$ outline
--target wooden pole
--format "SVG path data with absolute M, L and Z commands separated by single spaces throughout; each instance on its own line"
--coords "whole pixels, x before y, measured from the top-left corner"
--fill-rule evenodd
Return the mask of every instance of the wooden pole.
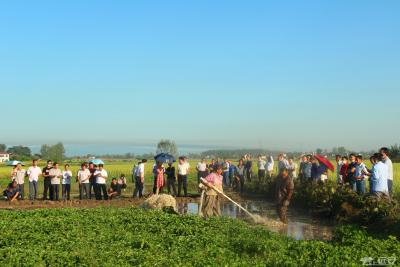
M 223 196 L 234 204 L 249 215 L 249 216 L 255 220 L 255 216 L 246 209 L 222 192 L 214 186 L 208 183 L 205 179 L 201 178 L 201 182 L 207 186 L 210 187 L 218 193 Z

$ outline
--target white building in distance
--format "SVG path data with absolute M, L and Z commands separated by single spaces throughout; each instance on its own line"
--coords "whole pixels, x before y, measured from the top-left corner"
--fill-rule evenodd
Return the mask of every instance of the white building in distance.
M 8 153 L 4 152 L 0 152 L 0 163 L 7 162 L 10 160 L 10 155 Z

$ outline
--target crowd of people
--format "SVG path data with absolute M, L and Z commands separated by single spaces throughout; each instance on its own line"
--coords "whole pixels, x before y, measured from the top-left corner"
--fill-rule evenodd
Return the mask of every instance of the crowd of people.
M 362 155 L 351 154 L 347 156 L 336 155 L 336 167 L 337 183 L 348 187 L 360 194 L 366 194 L 366 184 L 369 180 L 369 193 L 380 198 L 390 199 L 393 189 L 393 165 L 387 148 L 383 148 L 369 158 L 373 167 L 367 168 Z M 25 176 L 29 181 L 29 199 L 35 201 L 38 197 L 38 183 L 39 177 L 43 177 L 44 181 L 43 200 L 71 200 L 71 184 L 74 176 L 67 163 L 62 170 L 57 162 L 48 161 L 46 167 L 42 169 L 38 167 L 38 161 L 33 159 L 32 166 L 25 171 L 21 163 L 14 167 L 11 174 L 12 181 L 4 192 L 5 196 L 11 201 L 24 198 L 24 186 Z M 205 215 L 219 215 L 219 196 L 212 189 L 213 185 L 221 191 L 230 188 L 244 194 L 244 185 L 253 180 L 253 162 L 250 155 L 244 155 L 236 165 L 230 160 L 212 159 L 209 164 L 205 158 L 196 165 L 198 184 L 201 184 L 200 178 L 204 178 L 209 184 L 206 196 Z M 283 223 L 287 221 L 286 213 L 294 190 L 294 181 L 325 183 L 328 179 L 329 166 L 321 162 L 315 155 L 303 155 L 298 165 L 294 158 L 288 158 L 284 153 L 278 156 L 276 187 L 277 211 Z M 83 163 L 75 177 L 79 187 L 79 196 L 81 200 L 87 199 L 106 200 L 121 197 L 121 190 L 128 188 L 125 175 L 121 175 L 119 179 L 113 178 L 108 186 L 108 173 L 104 168 L 104 164 Z M 187 158 L 180 156 L 176 168 L 173 162 L 166 164 L 157 161 L 153 167 L 153 194 L 165 193 L 164 191 L 176 197 L 188 197 L 188 176 L 191 172 L 191 168 Z M 132 169 L 132 175 L 134 186 L 133 197 L 143 198 L 144 194 L 145 174 L 145 167 L 147 160 L 143 159 Z M 275 162 L 272 156 L 267 157 L 259 155 L 257 159 L 257 178 L 261 182 L 267 178 L 271 179 L 274 175 L 275 169 Z
M 11 177 L 12 181 L 4 192 L 4 194 L 10 201 L 14 201 L 18 199 L 25 200 L 25 178 L 28 177 L 29 185 L 29 200 L 38 200 L 38 182 L 40 177 L 43 177 L 43 200 L 59 201 L 61 200 L 65 201 L 71 199 L 71 184 L 74 177 L 69 164 L 65 164 L 63 171 L 60 167 L 59 163 L 49 160 L 42 170 L 38 165 L 38 160 L 33 160 L 32 165 L 27 170 L 23 169 L 22 163 L 18 163 L 13 169 L 11 173 Z M 113 177 L 109 187 L 106 185 L 108 177 L 108 173 L 104 168 L 103 164 L 96 165 L 92 163 L 82 163 L 80 169 L 75 176 L 75 180 L 79 186 L 79 199 L 83 200 L 86 199 L 107 200 L 121 196 L 121 190 L 126 189 L 127 185 L 125 175 L 122 174 L 118 179 Z M 61 197 L 60 195 L 61 188 Z

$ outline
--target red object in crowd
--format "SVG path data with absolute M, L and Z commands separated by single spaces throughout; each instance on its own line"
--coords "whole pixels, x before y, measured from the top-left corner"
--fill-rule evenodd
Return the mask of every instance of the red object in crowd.
M 321 155 L 317 154 L 314 157 L 322 164 L 326 166 L 327 168 L 333 172 L 335 171 L 335 167 L 334 166 L 328 159 Z
M 347 178 L 348 174 L 348 172 L 349 164 L 344 164 L 341 169 L 340 171 L 340 175 L 342 176 L 343 183 L 345 183 L 349 182 Z

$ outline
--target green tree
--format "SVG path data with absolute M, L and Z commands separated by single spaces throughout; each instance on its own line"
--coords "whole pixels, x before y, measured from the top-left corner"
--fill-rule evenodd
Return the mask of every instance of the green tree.
M 0 152 L 5 152 L 7 148 L 8 147 L 4 144 L 0 144 Z
M 338 154 L 343 156 L 346 155 L 347 155 L 347 149 L 344 147 L 338 147 Z
M 316 150 L 317 155 L 318 154 L 322 154 L 323 153 L 323 149 L 319 148 Z
M 393 144 L 390 148 L 390 156 L 393 158 L 398 158 L 400 155 L 400 146 L 396 144 L 394 146 Z
M 65 158 L 65 149 L 63 143 L 60 142 L 56 144 L 51 146 L 46 144 L 42 145 L 41 150 L 41 155 L 43 159 L 47 160 L 51 160 L 59 162 L 62 162 Z
M 11 153 L 11 159 L 14 160 L 27 160 L 31 159 L 31 150 L 29 147 L 19 146 L 12 146 L 14 147 L 10 147 L 7 151 L 10 155 Z
M 50 146 L 46 144 L 44 144 L 43 146 L 42 144 L 40 151 L 41 157 L 42 159 L 46 159 L 46 160 L 50 159 L 51 155 L 50 157 Z
M 156 152 L 157 154 L 162 153 L 168 153 L 176 157 L 178 156 L 178 150 L 175 142 L 171 140 L 163 139 L 158 143 Z

